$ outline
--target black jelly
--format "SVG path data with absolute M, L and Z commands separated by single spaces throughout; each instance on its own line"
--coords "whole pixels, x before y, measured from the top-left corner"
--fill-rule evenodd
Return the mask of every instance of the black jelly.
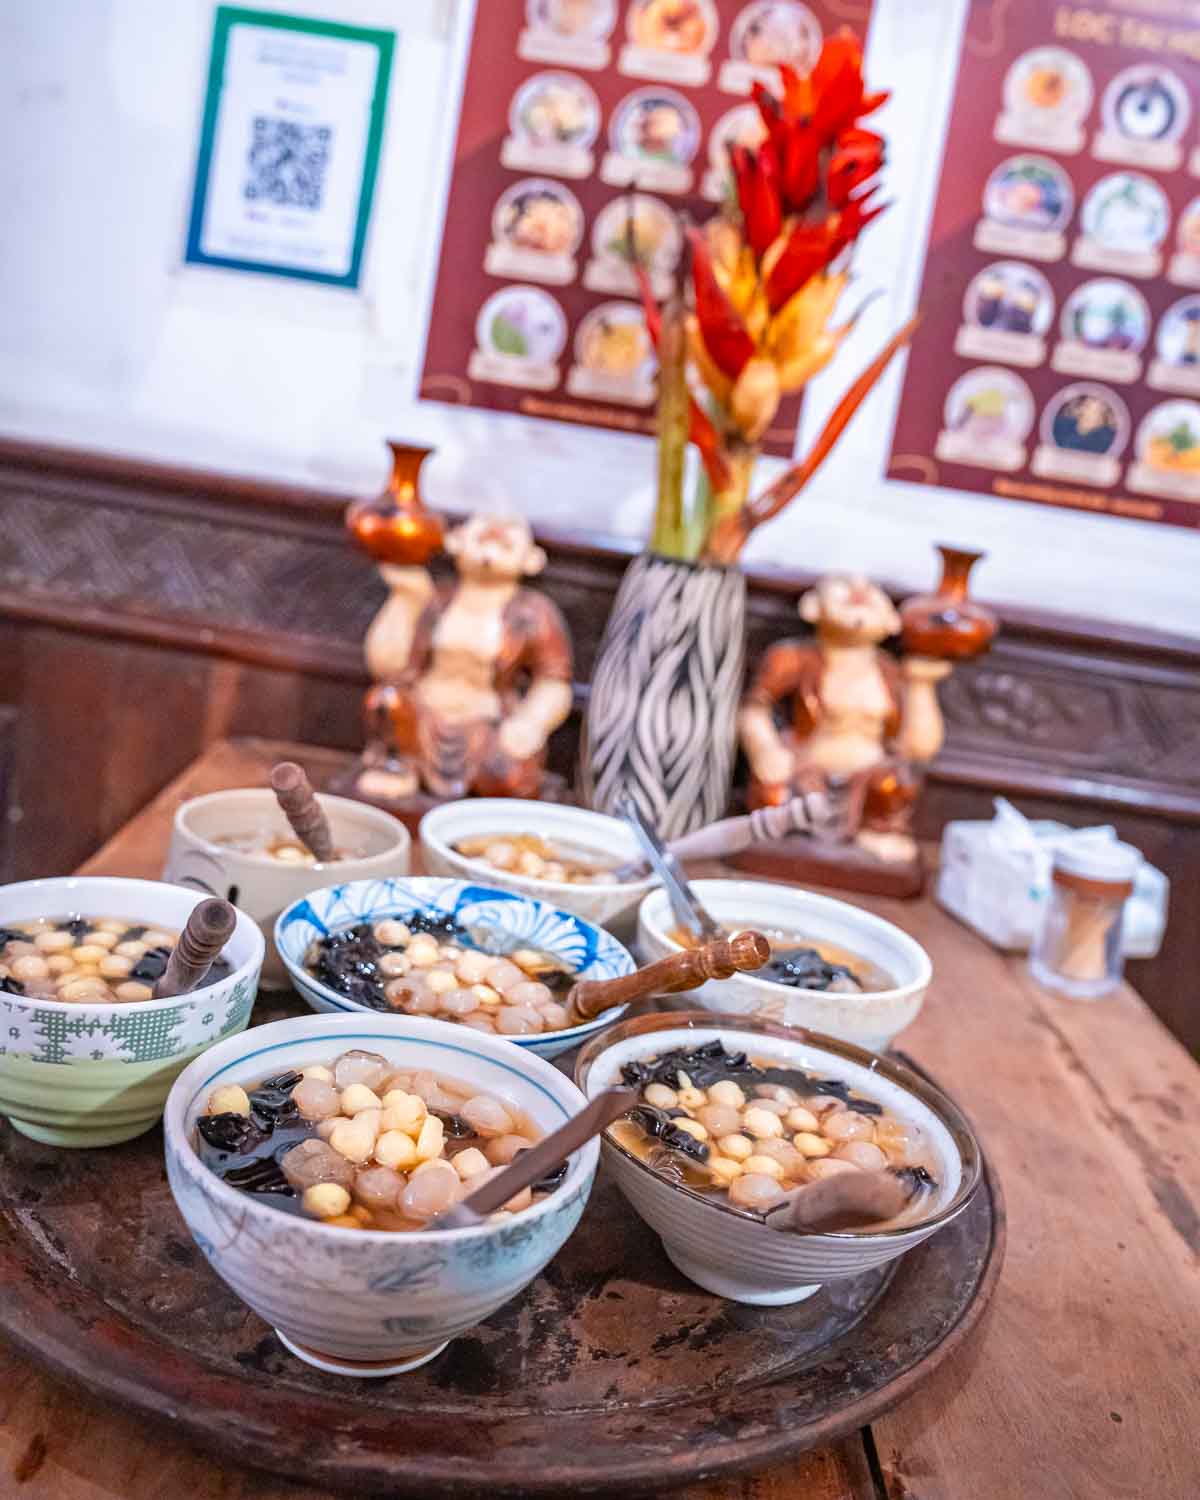
M 826 1095 L 837 1098 L 858 1113 L 874 1116 L 883 1114 L 882 1106 L 853 1092 L 849 1085 L 838 1079 L 821 1079 L 795 1068 L 756 1065 L 742 1052 L 727 1052 L 718 1038 L 692 1049 L 677 1048 L 653 1059 L 632 1061 L 621 1066 L 624 1083 L 640 1088 L 656 1081 L 674 1089 L 679 1087 L 678 1073 L 683 1070 L 696 1088 L 706 1088 L 724 1079 L 741 1079 L 751 1085 L 758 1083 L 788 1086 L 802 1095 Z
M 271 1130 L 282 1124 L 290 1123 L 298 1117 L 298 1107 L 292 1097 L 292 1092 L 302 1079 L 300 1072 L 290 1071 L 265 1080 L 248 1094 L 252 1117 L 266 1129 Z
M 166 970 L 171 950 L 164 947 L 151 948 L 139 959 L 130 972 L 130 979 L 148 983 L 152 983 L 158 980 Z
M 828 961 L 814 948 L 800 947 L 794 949 L 774 951 L 769 961 L 754 977 L 790 987 L 822 991 L 828 990 L 837 979 L 849 979 L 857 992 L 862 988 L 850 966 Z
M 643 1103 L 635 1106 L 627 1112 L 627 1116 L 666 1147 L 699 1162 L 706 1162 L 710 1154 L 708 1145 L 675 1124 L 665 1111 L 651 1105 Z
M 231 1186 L 250 1193 L 274 1196 L 283 1200 L 298 1200 L 280 1165 L 280 1159 L 299 1142 L 315 1135 L 315 1125 L 302 1119 L 290 1094 L 303 1077 L 299 1072 L 291 1071 L 269 1078 L 248 1094 L 252 1111 L 248 1117 L 234 1112 L 202 1116 L 197 1120 L 198 1153 L 206 1166 Z

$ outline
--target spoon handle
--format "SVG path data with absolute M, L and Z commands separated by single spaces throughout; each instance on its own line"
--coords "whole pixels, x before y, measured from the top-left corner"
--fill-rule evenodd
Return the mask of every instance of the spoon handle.
M 210 898 L 202 901 L 193 909 L 181 934 L 172 950 L 165 969 L 153 987 L 153 999 L 160 999 L 184 994 L 198 987 L 204 979 L 223 946 L 233 932 L 236 921 L 236 911 L 229 902 L 219 898 Z
M 730 978 L 734 973 L 760 969 L 768 960 L 771 952 L 768 940 L 757 931 L 745 931 L 730 937 L 725 937 L 665 957 L 632 973 L 609 980 L 579 981 L 568 991 L 564 1002 L 570 1011 L 582 1020 L 588 1020 L 612 1006 L 631 1002 L 656 993 L 675 993 L 697 988 L 709 980 Z
M 680 861 L 726 858 L 759 842 L 778 840 L 793 833 L 808 833 L 819 838 L 828 837 L 841 820 L 833 802 L 824 792 L 815 791 L 794 797 L 782 805 L 764 807 L 747 814 L 719 820 L 672 841 L 666 847 L 667 853 Z M 647 861 L 643 858 L 628 861 L 610 873 L 608 878 L 618 881 L 640 878 L 646 873 Z
M 468 1195 L 464 1200 L 431 1221 L 430 1228 L 453 1228 L 471 1226 L 501 1207 L 517 1194 L 546 1175 L 635 1104 L 640 1096 L 637 1088 L 614 1088 L 604 1092 L 562 1126 L 527 1149 L 521 1150 L 506 1169 Z
M 794 832 L 813 832 L 823 829 L 831 817 L 830 803 L 823 793 L 815 792 L 802 796 L 796 796 L 780 806 L 760 808 L 744 816 L 728 818 L 706 826 L 674 841 L 668 846 L 670 853 L 678 859 L 694 860 L 704 858 L 718 859 L 741 851 L 755 843 L 780 839 Z
M 331 832 L 327 818 L 303 768 L 296 763 L 287 761 L 276 764 L 271 773 L 271 784 L 279 804 L 296 836 L 321 864 L 332 860 L 334 852 Z

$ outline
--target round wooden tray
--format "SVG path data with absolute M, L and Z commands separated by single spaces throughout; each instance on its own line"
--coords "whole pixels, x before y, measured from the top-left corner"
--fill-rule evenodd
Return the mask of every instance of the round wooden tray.
M 966 1336 L 993 1291 L 1003 1256 L 1004 1213 L 997 1185 L 990 1175 L 960 1218 L 884 1271 L 829 1286 L 792 1308 L 760 1309 L 734 1305 L 700 1291 L 672 1268 L 658 1242 L 601 1174 L 579 1229 L 531 1288 L 424 1368 L 389 1380 L 358 1382 L 320 1373 L 287 1354 L 273 1333 L 218 1280 L 190 1239 L 166 1185 L 158 1130 L 126 1146 L 77 1153 L 34 1144 L 2 1122 L 0 1137 L 0 1330 L 39 1363 L 234 1460 L 325 1485 L 401 1495 L 619 1493 L 650 1483 L 657 1489 L 770 1464 L 859 1428 L 905 1397 Z

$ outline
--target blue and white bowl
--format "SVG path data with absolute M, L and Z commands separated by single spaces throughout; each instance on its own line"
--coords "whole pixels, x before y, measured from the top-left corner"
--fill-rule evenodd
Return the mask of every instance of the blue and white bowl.
M 416 877 L 357 881 L 310 893 L 283 910 L 275 926 L 275 944 L 295 987 L 314 1010 L 377 1016 L 384 1013 L 359 1004 L 319 981 L 304 967 L 304 956 L 313 940 L 356 923 L 398 918 L 402 921 L 417 913 L 451 917 L 470 932 L 480 946 L 502 955 L 521 946 L 541 950 L 573 970 L 579 980 L 608 980 L 632 972 L 637 966 L 628 951 L 606 931 L 569 912 L 534 898 L 462 880 Z M 549 1059 L 573 1047 L 618 1018 L 627 1007 L 613 1006 L 589 1022 L 553 1033 L 500 1038 L 505 1042 Z
M 163 1123 L 169 1185 L 188 1229 L 217 1276 L 270 1325 L 295 1356 L 330 1373 L 377 1378 L 415 1368 L 438 1355 L 448 1341 L 479 1323 L 533 1280 L 569 1237 L 584 1211 L 597 1167 L 600 1143 L 593 1138 L 571 1156 L 566 1176 L 555 1191 L 512 1218 L 460 1229 L 405 1232 L 346 1229 L 282 1211 L 265 1199 L 237 1191 L 203 1164 L 192 1145 L 195 1123 L 215 1088 L 232 1083 L 246 1087 L 289 1068 L 329 1063 L 349 1048 L 378 1052 L 399 1068 L 415 1067 L 465 1082 L 512 1104 L 545 1134 L 559 1128 L 585 1105 L 579 1089 L 561 1071 L 493 1036 L 426 1018 L 371 1012 L 349 1016 L 305 1016 L 262 1026 L 218 1044 L 180 1074 L 168 1098 Z

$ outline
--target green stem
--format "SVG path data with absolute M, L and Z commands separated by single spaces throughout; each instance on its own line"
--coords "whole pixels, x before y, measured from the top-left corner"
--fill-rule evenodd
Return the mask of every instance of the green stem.
M 657 413 L 658 439 L 657 503 L 651 545 L 652 551 L 671 557 L 685 557 L 687 525 L 684 506 L 684 486 L 689 420 L 689 396 L 686 378 L 686 346 L 683 304 L 676 296 L 664 309 L 659 340 L 659 393 Z

